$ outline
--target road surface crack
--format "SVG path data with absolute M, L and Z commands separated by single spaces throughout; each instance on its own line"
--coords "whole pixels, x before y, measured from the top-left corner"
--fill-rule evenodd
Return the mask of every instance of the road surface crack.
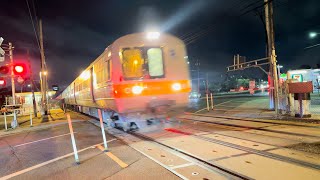
M 14 156 L 15 158 L 16 156 L 16 158 L 20 164 L 21 162 L 21 161 L 17 155 L 13 146 L 10 145 L 7 141 L 8 140 L 3 139 L 3 141 L 5 141 L 8 146 L 9 147 L 11 151 Z

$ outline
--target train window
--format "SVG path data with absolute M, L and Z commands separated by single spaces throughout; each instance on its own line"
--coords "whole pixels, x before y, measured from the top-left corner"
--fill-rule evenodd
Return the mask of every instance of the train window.
M 110 60 L 106 60 L 105 62 L 104 58 L 102 59 L 100 59 L 94 66 L 95 78 L 96 84 L 100 84 L 109 80 L 110 80 Z
M 149 75 L 152 77 L 160 77 L 164 75 L 163 60 L 162 56 L 162 52 L 161 48 L 151 48 L 147 50 L 148 67 L 149 71 Z
M 123 63 L 122 61 L 123 71 L 124 77 L 128 79 L 137 78 L 139 78 L 143 76 L 143 70 L 144 60 L 141 53 L 141 50 L 137 48 L 133 49 L 127 49 L 123 50 L 122 55 L 123 53 Z

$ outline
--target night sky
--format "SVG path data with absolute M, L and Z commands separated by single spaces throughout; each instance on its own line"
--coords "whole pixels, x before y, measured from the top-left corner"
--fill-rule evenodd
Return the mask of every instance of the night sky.
M 226 73 L 225 67 L 233 63 L 233 55 L 238 53 L 247 57 L 248 60 L 265 57 L 265 35 L 264 26 L 258 14 L 263 12 L 261 6 L 264 0 L 194 0 L 190 1 L 176 0 L 96 0 L 89 1 L 76 0 L 28 0 L 34 22 L 41 17 L 43 21 L 44 44 L 50 84 L 57 84 L 62 87 L 69 84 L 74 79 L 110 44 L 118 38 L 127 34 L 144 31 L 149 28 L 156 29 L 175 35 L 191 43 L 187 45 L 188 53 L 191 62 L 197 59 L 201 62 L 201 71 L 209 73 L 210 78 L 214 78 Z M 294 69 L 303 64 L 314 66 L 320 62 L 320 46 L 305 50 L 305 47 L 320 43 L 320 35 L 313 39 L 308 38 L 309 31 L 320 32 L 320 0 L 274 0 L 275 34 L 277 57 L 279 63 L 284 65 L 285 69 Z M 38 75 L 40 58 L 39 52 L 27 5 L 26 0 L 2 0 L 0 6 L 0 36 L 5 39 L 5 43 L 12 42 L 16 48 L 13 56 L 23 59 L 27 48 L 31 51 L 33 69 Z M 37 19 L 33 14 L 37 13 Z

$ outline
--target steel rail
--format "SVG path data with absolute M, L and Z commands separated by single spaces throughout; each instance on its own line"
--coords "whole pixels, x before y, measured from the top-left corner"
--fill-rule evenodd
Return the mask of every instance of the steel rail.
M 127 132 L 130 134 L 138 138 L 153 142 L 157 144 L 180 153 L 186 156 L 196 160 L 209 166 L 217 169 L 223 172 L 238 178 L 246 180 L 250 180 L 253 179 L 249 177 L 231 170 L 229 169 L 224 168 L 212 162 L 209 162 L 193 155 L 191 154 L 176 148 L 165 144 L 158 141 L 150 137 L 140 133 L 130 131 L 132 132 Z
M 279 160 L 283 162 L 286 162 L 299 165 L 302 166 L 315 169 L 320 170 L 320 165 L 315 164 L 299 160 L 284 156 L 275 154 L 269 152 L 263 151 L 258 150 L 231 143 L 220 140 L 215 139 L 207 137 L 205 137 L 201 135 L 190 135 L 198 139 L 204 140 L 208 142 L 211 142 L 236 149 L 241 150 L 246 152 L 255 154 L 263 156 L 269 158 Z M 232 138 L 243 140 L 243 139 L 238 138 L 234 137 Z
M 195 121 L 204 123 L 215 124 L 228 126 L 244 128 L 249 129 L 259 130 L 262 131 L 278 133 L 283 134 L 299 136 L 310 137 L 315 138 L 319 138 L 319 136 L 315 136 L 304 134 L 295 133 L 291 132 L 286 132 L 274 130 L 267 129 L 254 127 L 247 126 L 241 125 L 231 124 L 219 122 L 215 122 L 203 120 L 197 120 L 189 118 L 178 118 L 180 119 L 192 121 Z
M 254 122 L 264 123 L 268 124 L 285 125 L 291 126 L 302 127 L 311 128 L 320 129 L 320 126 L 311 126 L 295 124 L 284 123 L 272 122 L 262 121 L 251 119 L 245 118 L 247 119 L 235 117 L 218 116 L 214 116 L 202 114 L 188 113 L 184 113 L 187 115 L 199 116 L 204 117 L 209 117 L 222 119 L 235 120 L 243 121 Z M 232 109 L 231 110 L 232 112 Z

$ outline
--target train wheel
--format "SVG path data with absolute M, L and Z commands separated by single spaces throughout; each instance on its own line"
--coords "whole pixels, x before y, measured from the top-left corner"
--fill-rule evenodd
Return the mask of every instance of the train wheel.
M 114 121 L 110 120 L 109 121 L 108 125 L 113 128 L 116 128 L 116 125 Z

